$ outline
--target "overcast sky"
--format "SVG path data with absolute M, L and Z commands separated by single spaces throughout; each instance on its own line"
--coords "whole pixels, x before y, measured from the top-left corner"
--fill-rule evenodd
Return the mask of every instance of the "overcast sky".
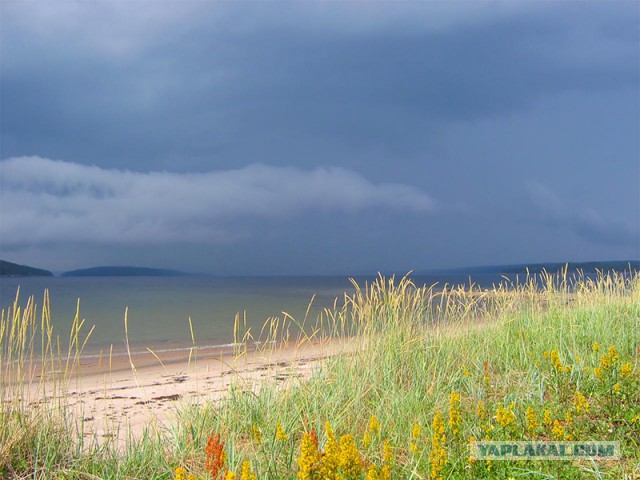
M 135 265 L 224 274 L 355 274 L 491 264 L 640 258 L 640 5 L 637 1 L 505 2 L 363 2 L 61 1 L 1 1 L 1 58 L 0 245 L 2 258 L 58 271 L 98 265 Z

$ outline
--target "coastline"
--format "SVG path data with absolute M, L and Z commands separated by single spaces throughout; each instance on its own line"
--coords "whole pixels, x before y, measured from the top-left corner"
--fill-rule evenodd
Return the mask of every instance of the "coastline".
M 129 438 L 140 438 L 146 427 L 168 429 L 180 406 L 216 402 L 229 392 L 231 387 L 245 391 L 254 391 L 262 385 L 272 385 L 282 388 L 310 377 L 315 368 L 319 368 L 323 360 L 347 351 L 353 351 L 354 343 L 343 339 L 327 339 L 323 341 L 284 344 L 234 355 L 233 348 L 203 350 L 175 349 L 159 352 L 140 352 L 124 355 L 81 358 L 79 366 L 57 395 L 43 392 L 55 392 L 53 381 L 45 379 L 40 385 L 38 376 L 26 387 L 32 404 L 60 402 L 82 429 L 83 435 L 99 442 L 115 437 L 119 443 Z

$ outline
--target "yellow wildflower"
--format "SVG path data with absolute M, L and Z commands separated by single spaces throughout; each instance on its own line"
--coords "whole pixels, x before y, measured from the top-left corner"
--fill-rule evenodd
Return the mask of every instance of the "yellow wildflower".
M 189 474 L 187 478 L 187 480 L 198 480 L 196 476 L 192 474 Z
M 367 449 L 368 449 L 371 444 L 371 435 L 368 431 L 363 434 L 363 438 L 362 443 L 364 448 Z
M 413 426 L 411 433 L 410 451 L 413 455 L 414 454 L 416 453 L 418 449 L 417 440 L 420 436 L 421 434 L 421 429 L 419 424 L 415 423 Z
M 553 366 L 555 370 L 561 372 L 564 370 L 563 365 L 559 357 L 559 353 L 558 353 L 557 349 L 553 349 L 550 353 L 550 358 Z
M 481 426 L 484 432 L 488 434 L 494 430 L 495 430 L 495 426 L 489 422 L 481 424 Z
M 565 413 L 565 421 L 568 427 L 573 425 L 573 416 L 570 410 Z
M 610 345 L 609 350 L 609 354 L 611 362 L 614 364 L 619 360 L 619 356 L 617 351 L 613 345 Z
M 174 479 L 175 480 L 186 480 L 186 469 L 182 467 L 177 467 L 174 471 L 175 474 Z
M 462 375 L 465 377 L 470 377 L 471 374 L 469 370 L 465 367 L 464 369 L 463 367 Z
M 374 435 L 380 432 L 381 427 L 379 422 L 375 415 L 372 415 L 369 422 L 369 432 Z
M 289 437 L 285 432 L 280 422 L 278 422 L 276 426 L 276 440 L 283 442 L 288 441 Z
M 459 427 L 461 423 L 460 405 L 461 399 L 461 395 L 453 391 L 450 393 L 449 416 L 449 426 L 453 434 L 456 435 L 459 431 Z
M 600 365 L 602 369 L 607 370 L 612 369 L 619 360 L 619 356 L 617 351 L 613 345 L 610 345 L 608 353 L 604 354 L 600 359 Z
M 383 454 L 383 462 L 388 465 L 390 465 L 393 461 L 393 453 L 390 441 L 387 438 L 383 443 L 383 448 L 382 446 Z
M 566 434 L 565 428 L 558 420 L 554 420 L 553 424 L 552 433 L 553 437 L 558 440 L 563 440 Z
M 477 415 L 481 418 L 485 418 L 487 414 L 487 412 L 485 408 L 484 402 L 480 401 L 478 401 L 477 408 Z
M 348 478 L 357 479 L 361 473 L 363 468 L 363 463 L 352 435 L 342 435 L 339 444 L 340 449 L 339 466 L 343 478 L 350 479 Z
M 601 380 L 602 380 L 603 370 L 602 368 L 595 367 L 594 369 L 594 373 L 597 378 Z
M 535 435 L 537 428 L 538 430 L 539 424 L 538 419 L 535 410 L 529 405 L 525 413 L 527 428 L 530 434 Z
M 340 478 L 338 471 L 341 452 L 335 437 L 335 434 L 333 429 L 329 422 L 325 423 L 326 442 L 324 456 L 322 456 L 321 474 L 323 478 L 331 480 Z
M 251 467 L 250 462 L 245 460 L 242 465 L 241 470 L 241 480 L 257 480 L 256 474 L 252 471 Z
M 616 394 L 620 393 L 621 387 L 619 382 L 617 382 L 614 386 L 612 390 L 613 393 Z
M 367 480 L 381 480 L 380 474 L 378 470 L 374 465 L 370 465 L 367 472 L 366 479 Z
M 598 353 L 600 349 L 600 346 L 598 342 L 594 342 L 593 345 L 593 351 L 596 353 Z
M 236 480 L 237 478 L 236 474 L 230 470 L 226 472 L 224 479 L 227 480 Z
M 367 480 L 390 480 L 390 470 L 388 465 L 384 465 L 379 469 L 373 465 L 370 465 L 368 469 L 367 474 L 365 478 Z
M 257 444 L 261 443 L 262 437 L 262 433 L 260 429 L 257 425 L 253 425 L 252 427 L 252 431 L 253 437 Z
M 546 426 L 550 426 L 553 422 L 550 410 L 546 409 L 545 410 L 543 414 L 543 424 Z
M 379 475 L 380 480 L 391 480 L 391 469 L 390 465 L 386 464 L 381 467 Z
M 577 413 L 585 413 L 589 411 L 590 407 L 588 403 L 587 399 L 581 392 L 577 391 L 574 395 L 574 405 Z
M 372 415 L 369 421 L 368 429 L 363 435 L 363 440 L 362 442 L 365 449 L 371 445 L 372 441 L 372 437 L 376 437 L 379 435 L 381 428 L 380 424 L 376 416 Z
M 432 448 L 429 459 L 430 461 L 430 480 L 442 480 L 442 475 L 441 474 L 447 462 L 447 454 L 445 442 L 446 442 L 444 421 L 441 414 L 438 410 L 434 416 L 432 427 Z
M 318 444 L 317 437 L 313 429 L 310 433 L 305 433 L 302 440 L 300 457 L 297 462 L 299 469 L 297 475 L 300 480 L 309 480 L 316 478 L 320 465 L 321 454 L 318 450 Z
M 627 362 L 621 366 L 620 372 L 621 376 L 623 379 L 631 375 L 633 368 L 631 363 Z
M 515 415 L 512 410 L 515 406 L 515 403 L 510 403 L 509 408 L 505 408 L 499 405 L 496 412 L 496 419 L 499 425 L 503 427 L 513 424 L 516 420 Z

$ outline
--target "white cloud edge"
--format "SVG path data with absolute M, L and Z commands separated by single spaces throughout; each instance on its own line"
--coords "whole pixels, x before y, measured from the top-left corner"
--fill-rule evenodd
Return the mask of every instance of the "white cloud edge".
M 103 168 L 33 156 L 9 158 L 0 162 L 1 221 L 0 238 L 4 245 L 16 245 L 69 242 L 84 242 L 106 244 L 153 244 L 232 241 L 242 234 L 233 225 L 242 222 L 250 227 L 252 220 L 276 221 L 280 219 L 312 214 L 317 211 L 351 215 L 370 209 L 401 211 L 423 214 L 435 211 L 435 203 L 429 195 L 412 186 L 390 183 L 375 184 L 356 172 L 338 167 L 322 167 L 311 170 L 255 164 L 243 168 L 200 173 L 138 172 Z

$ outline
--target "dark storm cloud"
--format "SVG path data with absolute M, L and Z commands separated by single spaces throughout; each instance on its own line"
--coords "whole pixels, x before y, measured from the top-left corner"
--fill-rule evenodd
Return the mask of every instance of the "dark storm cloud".
M 7 22 L 4 41 L 16 46 L 3 52 L 3 131 L 4 157 L 29 153 L 70 160 L 123 167 L 132 162 L 150 168 L 195 169 L 251 163 L 255 160 L 281 163 L 300 162 L 303 153 L 310 163 L 331 162 L 331 152 L 318 154 L 326 146 L 340 151 L 339 156 L 371 146 L 406 155 L 422 147 L 434 123 L 465 121 L 526 109 L 541 95 L 569 90 L 603 90 L 634 87 L 639 81 L 630 6 L 583 8 L 583 4 L 556 5 L 538 9 L 526 4 L 507 15 L 467 20 L 464 7 L 450 7 L 462 20 L 443 30 L 401 18 L 384 23 L 378 18 L 386 12 L 370 12 L 369 29 L 366 17 L 352 27 L 339 23 L 340 7 L 332 14 L 314 20 L 315 10 L 283 5 L 278 13 L 267 7 L 198 6 L 186 22 L 168 22 L 165 29 L 148 30 L 132 21 L 119 44 L 116 31 L 103 26 L 94 34 L 89 27 L 101 21 L 90 15 L 90 25 L 79 25 L 69 34 L 38 34 Z M 419 14 L 429 15 L 428 9 L 407 4 Z M 135 6 L 123 9 L 122 15 L 137 11 Z
M 566 229 L 572 231 L 592 243 L 610 245 L 623 245 L 638 247 L 639 235 L 638 226 L 630 222 L 623 222 L 607 217 L 592 207 L 577 206 L 571 204 L 547 187 L 537 182 L 529 182 L 527 187 L 533 204 L 538 208 L 537 212 L 546 223 L 555 228 Z
M 369 271 L 487 263 L 638 257 L 639 243 L 639 19 L 637 2 L 369 2 L 365 3 L 121 2 L 4 2 L 2 8 L 1 118 L 2 248 L 27 263 L 36 258 L 52 268 L 75 268 L 74 255 L 90 263 L 136 262 L 237 273 Z M 253 210 L 229 201 L 253 181 L 266 182 L 265 196 L 253 196 Z M 53 184 L 25 187 L 46 170 Z M 290 186 L 277 193 L 277 178 Z M 545 187 L 526 187 L 532 177 Z M 556 196 L 539 194 L 545 188 Z

